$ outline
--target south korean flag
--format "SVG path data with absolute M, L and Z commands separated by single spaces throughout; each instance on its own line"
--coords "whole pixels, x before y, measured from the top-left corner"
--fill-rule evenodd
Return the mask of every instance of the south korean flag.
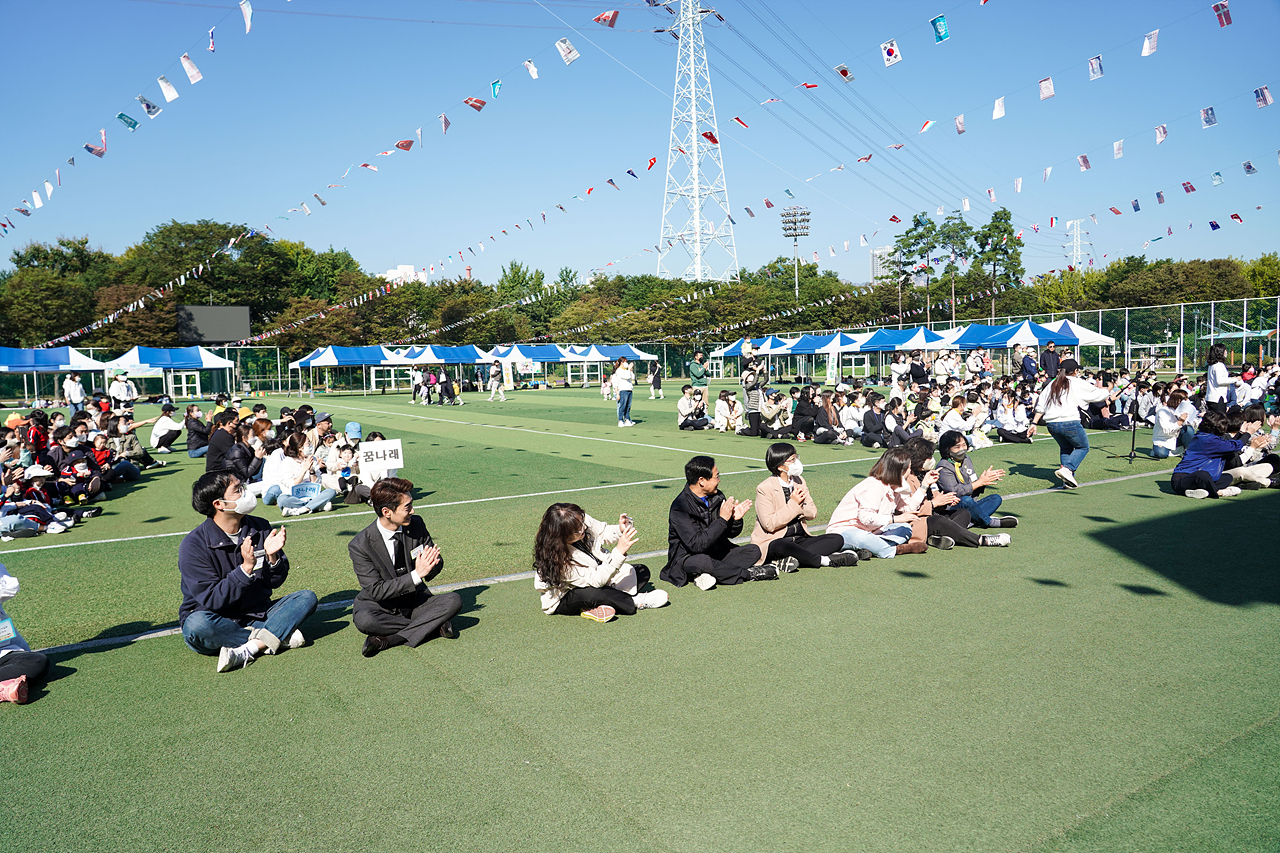
M 880 45 L 883 60 L 886 67 L 891 66 L 902 60 L 902 56 L 894 38 Z

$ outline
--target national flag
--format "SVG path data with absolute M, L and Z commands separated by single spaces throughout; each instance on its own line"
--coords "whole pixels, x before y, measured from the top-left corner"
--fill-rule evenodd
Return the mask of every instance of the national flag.
M 387 151 L 379 152 L 376 156 L 390 156 L 395 152 L 392 150 L 385 150 Z
M 766 209 L 774 207 L 773 203 L 767 198 L 765 197 L 764 202 Z
M 718 144 L 718 139 L 714 133 L 710 131 L 706 131 L 701 134 L 702 137 L 706 139 L 713 144 Z
M 1108 209 L 1117 216 L 1122 215 L 1122 211 L 1117 208 L 1113 206 Z
M 216 28 L 215 26 L 208 31 L 209 44 L 207 50 L 212 53 L 215 52 L 215 45 L 213 33 Z
M 56 178 L 57 186 L 61 187 L 60 173 L 60 169 L 55 169 L 55 174 Z
M 843 79 L 847 82 L 853 82 L 855 78 L 844 63 L 839 65 L 835 66 L 833 70 Z
M 902 221 L 898 215 L 892 215 L 888 221 L 895 223 L 899 223 Z
M 464 103 L 479 112 L 483 109 L 487 102 L 481 99 L 473 97 L 464 98 Z
M 619 14 L 619 10 L 612 10 L 600 14 L 594 17 L 593 21 L 610 28 L 614 28 Z
M 1275 102 L 1269 90 L 1269 86 L 1263 86 L 1254 90 L 1256 104 L 1259 109 L 1270 105 Z
M 857 162 L 861 163 L 865 162 L 869 162 L 872 158 L 873 155 L 870 154 L 863 157 L 858 158 Z
M 37 209 L 43 207 L 43 202 L 40 195 L 38 190 L 33 190 L 34 207 Z
M 990 188 L 986 191 L 989 198 L 990 203 L 996 203 L 996 197 L 995 193 L 994 188 Z
M 442 135 L 446 135 L 451 123 L 443 112 L 437 117 L 440 119 L 442 127 Z
M 899 143 L 897 144 L 892 144 L 884 147 L 887 149 L 899 150 L 903 148 L 904 144 Z
M 1132 207 L 1134 212 L 1139 212 L 1140 208 L 1138 200 L 1134 198 L 1131 202 Z
M 657 162 L 657 158 L 653 158 L 651 157 L 648 162 L 647 170 L 651 170 Z
M 91 144 L 85 144 L 83 147 L 90 153 L 99 158 L 103 158 L 107 150 L 105 139 L 105 129 L 100 130 L 101 146 L 94 146 Z
M 1230 215 L 1231 219 L 1243 225 L 1243 218 L 1238 214 L 1234 213 Z
M 579 53 L 569 41 L 567 38 L 561 38 L 556 43 L 556 47 L 559 52 L 562 59 L 567 66 L 581 57 Z
M 1049 166 L 1044 169 L 1043 173 L 1042 184 L 1047 182 L 1048 178 L 1052 171 L 1053 166 Z
M 850 241 L 846 240 L 844 242 L 844 251 L 847 253 L 849 250 Z
M 1045 100 L 1054 97 L 1054 89 L 1051 76 L 1039 80 L 1039 86 L 1040 100 Z
M 961 199 L 961 205 L 962 211 L 968 212 L 970 209 L 969 199 L 966 197 Z
M 160 114 L 163 110 L 150 101 L 144 95 L 140 95 L 135 98 L 141 105 L 149 119 L 153 119 Z
M 31 214 L 30 211 L 25 208 L 16 208 L 15 206 L 14 210 L 20 213 L 25 216 L 30 217 Z M 24 205 L 26 202 L 24 199 L 23 201 Z
M 1145 35 L 1141 55 L 1143 57 L 1154 54 L 1157 49 L 1158 29 Z
M 608 178 L 607 183 L 615 188 L 615 189 L 620 191 L 620 189 L 614 181 L 613 179 L 609 179 Z
M 121 123 L 128 127 L 131 132 L 135 131 L 138 125 L 138 122 L 127 115 L 123 113 L 118 113 L 116 117 Z
M 739 117 L 735 116 L 732 120 L 737 123 L 744 128 L 750 127 Z
M 1246 175 L 1253 175 L 1258 173 L 1258 170 L 1252 165 L 1251 161 L 1247 160 L 1242 162 L 1242 166 L 1244 170 Z
M 864 234 L 860 236 L 860 246 L 865 247 L 870 246 L 866 235 Z
M 156 78 L 166 102 L 171 102 L 179 97 L 177 90 L 165 76 L 163 75 Z
M 947 23 L 944 15 L 940 15 L 930 20 L 931 26 L 934 32 L 935 40 L 935 44 L 941 43 L 949 38 L 949 32 Z
M 251 4 L 248 0 L 240 0 L 239 4 L 245 24 L 246 30 L 245 29 L 246 34 L 249 34 L 251 27 L 251 23 L 253 11 Z
M 1200 110 L 1202 129 L 1206 129 L 1217 124 L 1216 114 L 1213 107 L 1211 106 Z
M 1211 174 L 1211 179 L 1214 186 L 1220 185 L 1224 183 L 1225 181 L 1220 172 L 1216 171 Z
M 188 77 L 190 83 L 194 85 L 203 79 L 202 74 L 187 53 L 183 53 L 180 58 L 180 62 L 184 70 Z
M 1166 125 L 1163 124 L 1155 127 L 1156 140 L 1156 144 L 1161 144 L 1166 139 L 1168 134 Z
M 1209 224 L 1212 230 L 1215 231 L 1220 229 L 1220 225 L 1215 221 L 1210 220 Z
M 491 82 L 491 97 L 496 98 L 502 85 L 502 81 L 499 78 Z
M 413 140 L 401 140 L 395 144 L 395 148 L 408 152 L 410 151 L 413 145 Z
M 375 172 L 377 172 L 378 168 L 368 163 L 361 163 L 360 166 Z
M 1167 236 L 1172 236 L 1173 232 L 1171 226 L 1167 226 Z
M 1014 180 L 1015 193 L 1020 193 L 1022 188 L 1022 179 L 1023 178 L 1019 177 Z
M 524 62 L 524 66 L 533 79 L 538 79 L 538 71 L 535 65 L 531 59 L 529 59 Z
M 1217 18 L 1220 28 L 1228 26 L 1232 23 L 1231 15 L 1228 6 L 1228 0 L 1222 0 L 1213 4 L 1212 8 Z
M 1087 154 L 1078 155 L 1077 159 L 1081 172 L 1092 169 Z
M 1024 233 L 1024 229 L 1020 229 L 1017 233 L 1015 239 L 1020 240 L 1022 239 Z
M 1049 219 L 1049 228 L 1056 228 L 1057 217 L 1051 216 Z
M 745 209 L 747 213 L 750 218 L 755 218 L 755 215 L 753 211 L 748 207 L 743 208 Z
M 1089 67 L 1089 81 L 1098 79 L 1104 76 L 1102 60 L 1102 56 L 1098 55 L 1088 60 Z
M 774 98 L 770 98 L 759 105 L 766 105 L 781 102 L 780 99 Z
M 320 197 L 317 193 L 313 193 L 313 197 L 319 202 L 321 206 L 326 206 L 327 202 Z
M 1033 232 L 1038 233 L 1039 233 L 1040 227 L 1038 223 L 1033 223 L 1031 227 L 1032 227 Z
M 1123 139 L 1113 142 L 1113 159 L 1120 159 L 1123 155 Z
M 1157 200 L 1158 204 L 1164 204 L 1165 200 L 1164 195 L 1162 191 L 1157 191 L 1155 195 Z
M 918 132 L 919 133 L 924 133 L 934 125 L 937 123 L 935 120 L 927 120 L 922 126 Z
M 1191 182 L 1182 182 L 1182 186 L 1185 193 L 1192 193 L 1197 191 Z
M 793 88 L 797 89 L 801 88 L 808 89 L 817 88 L 819 84 L 814 84 L 806 82 L 803 82 Z
M 589 187 L 585 194 L 589 196 L 593 191 L 594 187 Z
M 995 120 L 1002 118 L 1005 114 L 1005 98 L 1002 96 L 996 100 L 993 109 L 992 119 Z
M 790 198 L 794 200 L 795 198 L 794 194 L 788 189 L 784 189 L 784 193 Z
M 880 45 L 885 68 L 891 66 L 902 60 L 902 56 L 894 38 Z

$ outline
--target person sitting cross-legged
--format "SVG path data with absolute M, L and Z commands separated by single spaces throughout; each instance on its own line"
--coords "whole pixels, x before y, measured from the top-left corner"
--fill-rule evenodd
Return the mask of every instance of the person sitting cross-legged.
M 411 481 L 389 476 L 376 482 L 369 493 L 377 519 L 355 536 L 347 546 L 361 590 L 357 595 L 352 607 L 353 625 L 367 636 L 361 652 L 366 657 L 371 657 L 386 649 L 405 644 L 416 647 L 435 637 L 454 639 L 456 632 L 450 620 L 462 609 L 462 598 L 455 592 L 433 594 L 425 584 L 443 569 L 443 558 L 420 516 L 414 513 Z
M 272 592 L 285 584 L 291 567 L 284 550 L 287 534 L 283 527 L 272 530 L 267 520 L 251 515 L 257 500 L 231 471 L 223 469 L 202 474 L 192 486 L 192 506 L 208 519 L 183 539 L 179 551 L 182 600 L 178 615 L 183 637 L 189 647 L 202 655 L 218 655 L 218 673 L 250 665 L 259 655 L 297 648 L 306 642 L 298 626 L 315 611 L 318 599 L 312 590 L 299 590 L 273 601 Z
M 952 505 L 968 511 L 975 523 L 985 528 L 1012 528 L 1017 526 L 1017 517 L 994 515 L 1002 503 L 1002 496 L 995 494 L 984 494 L 987 488 L 996 485 L 1005 475 L 1004 470 L 988 467 L 982 475 L 978 475 L 969 454 L 969 446 L 966 436 L 956 429 L 943 433 L 938 445 L 942 461 L 938 466 L 938 488 L 941 492 L 955 494 L 959 499 L 959 503 Z M 946 510 L 939 510 L 947 515 Z

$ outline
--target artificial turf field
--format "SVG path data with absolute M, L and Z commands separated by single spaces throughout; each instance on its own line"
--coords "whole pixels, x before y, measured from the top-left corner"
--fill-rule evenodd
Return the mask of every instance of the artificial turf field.
M 636 398 L 631 429 L 617 429 L 613 407 L 592 390 L 520 391 L 501 404 L 470 393 L 466 407 L 415 407 L 402 396 L 314 400 L 315 407 L 404 440 L 419 510 L 446 557 L 436 584 L 466 583 L 459 638 L 364 658 L 345 603 L 356 591 L 345 542 L 373 518 L 365 506 L 287 520 L 292 573 L 282 592 L 310 587 L 328 604 L 302 627 L 313 644 L 223 676 L 174 636 L 59 650 L 51 678 L 29 706 L 0 705 L 6 795 L 0 798 L 0 850 L 685 851 L 1280 851 L 1280 585 L 1274 540 L 1280 492 L 1198 503 L 1167 494 L 1169 460 L 1105 460 L 1105 452 L 1128 449 L 1129 433 L 1093 434 L 1077 492 L 1049 491 L 1058 451 L 1052 441 L 974 451 L 976 465 L 1006 467 L 1004 510 L 1021 518 L 1011 549 L 954 550 L 836 569 L 807 569 L 772 582 L 712 590 L 672 589 L 672 605 L 605 625 L 540 613 L 531 581 L 493 579 L 529 569 L 535 527 L 548 503 L 570 499 L 604 520 L 629 511 L 642 533 L 633 553 L 665 550 L 667 507 L 683 485 L 682 464 L 695 452 L 717 456 L 726 494 L 753 498 L 767 441 L 674 430 L 674 388 L 664 403 Z M 189 506 L 189 485 L 204 464 L 177 451 L 139 486 L 104 503 L 105 514 L 66 534 L 0 544 L 0 558 L 23 585 L 7 609 L 35 648 L 172 628 L 179 600 L 176 556 L 181 534 L 200 522 Z M 821 522 L 873 461 L 872 450 L 803 444 L 800 451 Z M 664 557 L 635 557 L 658 573 Z

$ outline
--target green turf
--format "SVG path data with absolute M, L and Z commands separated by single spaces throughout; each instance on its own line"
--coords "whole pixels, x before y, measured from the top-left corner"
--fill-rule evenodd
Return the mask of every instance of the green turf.
M 314 645 L 221 677 L 176 636 L 58 655 L 55 677 L 29 707 L 0 706 L 8 746 L 0 765 L 11 784 L 0 808 L 1 850 L 292 850 L 919 851 L 1273 851 L 1279 848 L 1280 655 L 1275 616 L 1280 597 L 1272 540 L 1280 495 L 1271 491 L 1208 503 L 1167 496 L 1155 476 L 1015 499 L 1005 507 L 1023 520 L 1011 549 L 943 552 L 845 569 L 805 570 L 773 582 L 710 591 L 675 589 L 671 606 L 605 625 L 541 614 L 529 580 L 466 589 L 460 639 L 363 659 L 346 609 L 322 610 L 304 626 Z M 430 504 L 673 477 L 691 452 L 720 452 L 726 491 L 742 496 L 754 491 L 765 441 L 673 431 L 668 410 L 638 399 L 639 428 L 617 430 L 610 407 L 580 391 L 514 394 L 510 403 L 429 410 L 430 422 L 395 398 L 332 402 L 393 413 L 356 419 L 416 443 L 406 474 L 429 493 L 418 505 L 447 556 L 445 582 L 525 570 L 538 517 L 553 495 L 433 508 Z M 67 641 L 170 620 L 177 603 L 176 538 L 5 554 L 24 591 L 10 609 L 33 642 Z M 291 589 L 308 586 L 334 601 L 353 592 L 344 543 L 370 516 L 290 523 Z M 181 476 L 165 476 L 109 508 L 149 522 L 97 519 L 59 541 L 185 530 L 198 519 L 180 500 L 194 466 L 179 454 Z M 571 495 L 602 518 L 626 509 L 638 520 L 645 551 L 665 544 L 665 509 L 680 483 L 673 481 Z M 805 445 L 801 452 L 822 518 L 869 464 L 868 450 Z M 1011 467 L 1006 495 L 1044 488 L 1057 451 L 1051 443 L 977 451 L 976 460 Z M 1107 461 L 1099 448 L 1086 460 L 1082 481 L 1167 469 L 1167 463 Z M 1095 446 L 1128 444 L 1115 434 L 1091 437 Z M 500 424 L 534 432 L 490 429 L 460 422 Z

